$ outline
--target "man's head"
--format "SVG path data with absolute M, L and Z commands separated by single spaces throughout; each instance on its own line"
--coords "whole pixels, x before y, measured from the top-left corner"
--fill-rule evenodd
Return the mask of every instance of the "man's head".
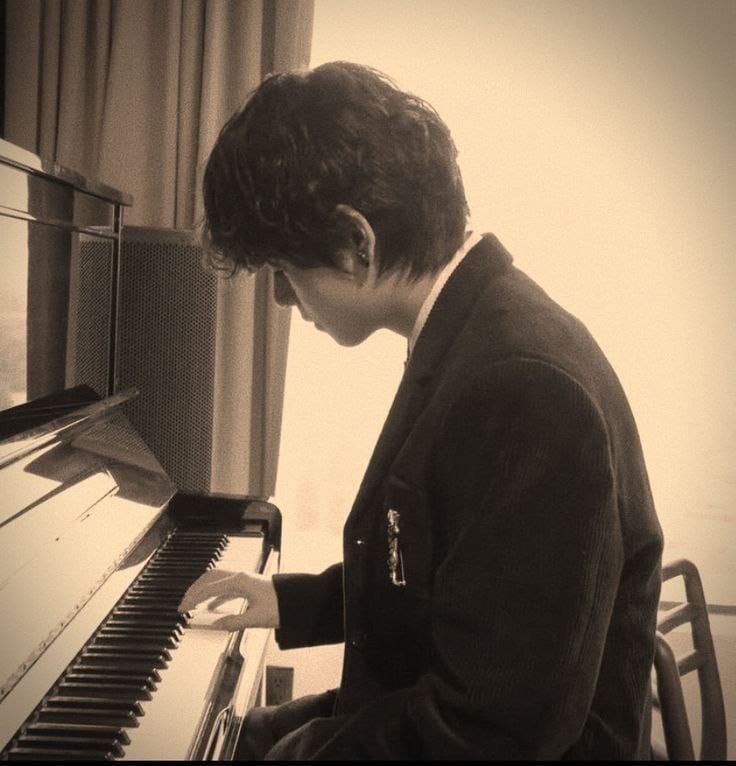
M 269 76 L 223 128 L 208 161 L 204 177 L 204 241 L 215 260 L 226 267 L 254 269 L 266 263 L 304 268 L 339 267 L 345 252 L 366 256 L 368 231 L 374 240 L 369 253 L 378 275 L 400 273 L 412 280 L 438 271 L 463 242 L 467 213 L 467 206 L 451 134 L 433 109 L 420 99 L 396 88 L 385 76 L 367 67 L 336 61 L 307 72 L 291 72 Z

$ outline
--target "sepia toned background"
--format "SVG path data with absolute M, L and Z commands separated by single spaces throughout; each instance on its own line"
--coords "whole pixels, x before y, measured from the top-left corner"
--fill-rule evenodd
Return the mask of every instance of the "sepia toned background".
M 203 3 L 156 0 L 74 3 L 0 1 L 27 22 L 33 9 L 52 12 L 43 29 L 58 31 L 60 39 L 101 30 L 101 45 L 58 46 L 57 57 L 46 39 L 35 40 L 51 74 L 38 77 L 17 25 L 0 46 L 22 52 L 5 76 L 24 101 L 52 93 L 57 102 L 44 132 L 20 109 L 5 112 L 4 136 L 22 145 L 18 131 L 45 134 L 55 147 L 26 146 L 137 195 L 128 223 L 188 229 L 201 212 L 201 169 L 221 123 L 265 73 L 309 58 L 308 29 L 312 31 L 311 66 L 342 58 L 376 67 L 435 106 L 455 138 L 475 230 L 495 233 L 521 268 L 590 329 L 620 377 L 638 423 L 656 505 L 665 536 L 665 562 L 685 556 L 699 567 L 709 601 L 729 719 L 732 758 L 736 741 L 736 582 L 733 551 L 736 535 L 736 101 L 736 0 L 315 0 L 313 26 L 310 1 L 218 0 Z M 342 528 L 404 368 L 406 341 L 384 330 L 355 349 L 343 349 L 292 312 L 290 329 L 284 312 L 279 337 L 262 343 L 279 356 L 289 335 L 280 453 L 274 501 L 284 516 L 282 571 L 320 571 L 342 556 Z M 259 417 L 277 436 L 281 370 L 269 357 L 259 386 L 252 385 L 253 338 L 244 345 L 227 345 L 224 360 L 240 359 L 247 370 L 233 398 L 246 434 Z M 295 667 L 294 697 L 339 684 L 343 646 L 280 652 L 272 643 L 267 663 Z M 87 136 L 102 124 L 85 104 L 79 72 L 94 71 L 86 85 L 103 83 L 104 67 L 89 67 L 81 52 L 107 52 L 108 10 L 117 14 L 117 33 L 128 32 L 146 54 L 118 35 L 113 52 L 122 59 L 115 88 L 99 88 L 114 107 L 100 136 Z M 256 303 L 263 308 L 271 288 L 263 271 L 255 281 L 242 275 L 244 302 L 229 302 L 229 316 L 246 329 Z M 240 437 L 222 406 L 217 406 L 231 441 L 222 452 L 245 451 L 258 440 Z M 97 28 L 85 22 L 87 7 L 99 12 Z M 209 43 L 194 18 L 216 34 Z M 284 42 L 300 29 L 298 50 Z M 662 598 L 680 598 L 668 584 Z M 129 84 L 142 82 L 144 100 Z M 193 422 L 176 416 L 190 433 Z
M 519 0 L 468 1 L 316 0 L 311 65 L 342 58 L 374 66 L 433 104 L 450 128 L 457 143 L 474 229 L 494 232 L 514 256 L 516 264 L 589 327 L 620 376 L 639 426 L 656 504 L 666 540 L 665 561 L 685 555 L 699 566 L 709 603 L 736 606 L 733 547 L 736 540 L 736 110 L 736 2 L 523 2 Z M 319 571 L 341 556 L 341 528 L 404 367 L 404 340 L 382 331 L 354 350 L 340 348 L 293 312 L 276 501 L 284 514 L 283 569 Z M 273 660 L 297 665 L 295 694 L 338 684 L 341 646 L 282 653 Z M 720 658 L 725 683 L 734 683 L 734 654 Z M 715 618 L 713 627 L 731 632 L 730 618 Z

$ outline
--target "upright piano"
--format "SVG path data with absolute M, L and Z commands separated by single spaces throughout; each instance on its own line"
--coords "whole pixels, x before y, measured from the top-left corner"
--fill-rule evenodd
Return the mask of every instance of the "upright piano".
M 272 504 L 256 498 L 199 496 L 178 491 L 124 411 L 137 392 L 116 390 L 116 297 L 122 209 L 132 201 L 126 195 L 54 165 L 3 141 L 0 147 L 0 553 L 0 757 L 9 760 L 61 759 L 220 760 L 231 759 L 245 714 L 259 699 L 268 630 L 229 632 L 212 629 L 206 607 L 198 614 L 180 614 L 177 605 L 190 583 L 211 568 L 271 574 L 279 568 L 280 514 Z M 247 606 L 240 598 L 218 607 L 217 613 L 240 613 Z

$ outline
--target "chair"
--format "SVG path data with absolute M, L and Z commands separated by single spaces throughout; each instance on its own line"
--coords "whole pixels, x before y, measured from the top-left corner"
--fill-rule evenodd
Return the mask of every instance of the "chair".
M 681 677 L 697 669 L 701 703 L 701 737 L 700 760 L 726 760 L 727 753 L 726 721 L 721 684 L 701 580 L 697 568 L 689 561 L 681 559 L 663 567 L 662 574 L 663 582 L 681 575 L 684 580 L 686 601 L 662 612 L 658 618 L 654 664 L 657 688 L 653 701 L 655 707 L 660 710 L 665 741 L 666 753 L 658 745 L 653 745 L 653 754 L 656 759 L 695 760 L 691 731 L 682 690 Z M 688 622 L 691 628 L 693 651 L 677 658 L 665 636 L 673 629 Z

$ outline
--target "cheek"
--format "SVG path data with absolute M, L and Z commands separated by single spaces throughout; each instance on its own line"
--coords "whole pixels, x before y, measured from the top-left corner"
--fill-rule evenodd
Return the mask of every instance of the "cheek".
M 296 275 L 291 277 L 290 280 L 295 296 L 299 302 L 306 306 L 310 306 L 319 305 L 321 298 L 319 286 L 310 277 L 308 273 L 307 275 Z
M 304 307 L 308 309 L 310 313 L 319 316 L 324 317 L 325 319 L 339 316 L 343 309 L 343 305 L 341 301 L 337 300 L 332 290 L 318 281 L 305 280 L 296 287 L 297 296 Z

